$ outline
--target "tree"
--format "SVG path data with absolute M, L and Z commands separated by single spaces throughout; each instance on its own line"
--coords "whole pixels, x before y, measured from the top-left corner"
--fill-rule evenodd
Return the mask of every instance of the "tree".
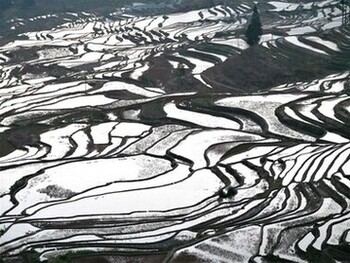
M 262 26 L 258 10 L 256 4 L 253 9 L 253 13 L 252 18 L 249 24 L 247 29 L 246 34 L 247 43 L 251 46 L 258 44 L 261 36 L 262 34 Z

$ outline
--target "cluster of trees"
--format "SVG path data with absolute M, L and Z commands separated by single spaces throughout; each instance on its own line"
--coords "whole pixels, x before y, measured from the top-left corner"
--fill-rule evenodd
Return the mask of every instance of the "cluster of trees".
M 253 14 L 251 20 L 249 24 L 245 36 L 246 34 L 247 43 L 251 46 L 253 46 L 259 43 L 261 36 L 263 32 L 262 29 L 262 25 L 257 7 L 256 4 L 253 9 Z

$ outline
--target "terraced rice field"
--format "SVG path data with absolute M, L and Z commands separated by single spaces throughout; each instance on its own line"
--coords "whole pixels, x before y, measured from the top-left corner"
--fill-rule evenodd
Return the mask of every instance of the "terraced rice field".
M 337 1 L 315 1 L 305 4 L 281 1 L 259 1 L 265 32 L 258 49 L 288 63 L 302 65 L 328 63 L 333 66 L 319 71 L 320 78 L 304 81 L 292 81 L 252 92 L 240 87 L 219 83 L 203 73 L 248 49 L 243 37 L 253 6 L 253 2 L 243 1 L 230 6 L 218 5 L 208 9 L 154 16 L 139 16 L 125 9 L 113 11 L 107 19 L 91 13 L 64 14 L 67 21 L 49 30 L 22 33 L 17 39 L 0 46 L 0 214 L 0 251 L 4 262 L 24 262 L 33 253 L 39 260 L 49 260 L 72 252 L 77 259 L 102 257 L 109 262 L 147 262 L 235 262 L 347 262 L 350 257 L 350 119 L 349 74 L 350 29 L 341 25 L 341 11 Z M 14 29 L 35 20 L 12 20 Z M 39 17 L 44 21 L 55 15 Z

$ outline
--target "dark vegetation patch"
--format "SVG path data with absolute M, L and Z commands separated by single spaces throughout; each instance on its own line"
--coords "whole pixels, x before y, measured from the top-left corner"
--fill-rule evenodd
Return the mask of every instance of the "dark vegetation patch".
M 180 92 L 189 92 L 193 91 L 204 92 L 209 92 L 206 86 L 198 80 L 194 78 L 190 70 L 183 67 L 179 67 L 174 69 L 167 59 L 170 58 L 175 60 L 175 57 L 165 56 L 161 57 L 154 58 L 150 60 L 151 65 L 149 69 L 143 74 L 142 80 L 150 86 L 154 86 L 163 88 L 167 93 Z M 176 58 L 179 62 L 185 64 L 186 60 L 180 58 Z
M 167 100 L 165 99 L 157 99 L 159 100 L 149 102 L 142 105 L 141 112 L 141 114 L 140 114 L 143 119 L 146 119 L 151 121 L 153 120 L 162 119 L 166 117 L 166 113 L 164 112 L 163 107 L 167 102 Z
M 46 194 L 51 198 L 69 198 L 71 197 L 76 194 L 72 191 L 68 189 L 62 188 L 61 186 L 55 185 L 49 185 L 46 187 L 37 191 L 40 193 Z
M 40 134 L 44 132 L 47 128 L 46 126 L 42 125 L 36 125 L 34 124 L 30 126 L 15 127 L 11 129 L 11 130 L 7 132 L 8 137 L 7 138 L 8 141 L 13 147 L 18 148 L 22 148 L 25 146 L 35 146 L 39 144 L 40 142 Z
M 46 65 L 48 66 L 41 64 L 24 64 L 22 68 L 18 67 L 14 69 L 11 73 L 12 75 L 10 76 L 15 76 L 28 74 L 39 75 L 37 76 L 49 75 L 55 77 L 62 80 L 62 76 L 65 76 L 72 74 L 72 70 L 70 69 L 65 68 L 58 65 Z M 27 51 L 27 53 L 33 52 L 31 51 Z M 20 61 L 24 61 L 26 60 L 21 60 L 18 62 L 21 63 Z M 65 77 L 65 80 L 69 78 Z M 13 63 L 13 61 L 10 62 Z
M 288 69 L 287 65 L 283 65 L 283 63 L 279 63 L 274 57 L 265 55 L 259 47 L 253 47 L 244 51 L 239 55 L 234 56 L 230 58 L 223 63 L 219 64 L 214 67 L 207 70 L 203 73 L 205 80 L 209 81 L 214 87 L 221 89 L 226 89 L 230 88 L 238 90 L 242 90 L 243 93 L 247 93 L 255 91 L 255 90 L 267 87 L 271 87 L 292 77 L 292 73 L 287 70 Z
M 118 90 L 114 91 L 109 91 L 104 93 L 103 95 L 109 98 L 115 99 L 132 100 L 141 99 L 145 98 L 143 96 L 132 93 L 126 90 Z
M 328 56 L 315 54 L 304 49 L 297 50 L 293 47 L 279 43 L 278 46 L 285 45 L 281 48 L 273 48 L 267 49 L 260 46 L 253 47 L 241 52 L 243 53 L 231 57 L 224 62 L 219 64 L 214 67 L 207 70 L 202 74 L 204 79 L 219 89 L 231 89 L 241 93 L 251 93 L 260 90 L 265 90 L 286 83 L 294 83 L 300 81 L 309 81 L 335 73 L 341 70 L 348 70 L 350 66 L 349 58 L 350 52 L 347 50 Z
M 158 58 L 152 58 L 150 61 L 150 68 L 144 73 L 142 77 L 144 82 L 145 82 L 150 85 L 154 84 L 163 85 L 171 78 L 172 74 L 172 65 L 165 58 L 161 57 L 156 57 Z
M 9 131 L 7 129 L 7 131 L 0 133 L 0 157 L 1 157 L 5 156 L 9 154 L 16 149 L 9 141 L 8 139 L 9 135 Z
M 28 48 L 23 48 L 11 51 L 11 53 L 8 53 L 7 56 L 11 59 L 11 63 L 16 64 L 21 64 L 21 62 L 26 61 L 34 60 L 39 58 L 38 54 L 37 56 L 37 51 L 40 49 L 36 47 L 30 47 Z
M 47 120 L 48 118 L 52 118 L 48 126 L 49 130 L 52 126 L 56 129 L 62 127 L 71 123 L 88 123 L 92 125 L 95 123 L 99 123 L 103 122 L 108 121 L 108 118 L 103 111 L 94 107 L 87 107 L 87 108 L 63 110 L 54 112 L 49 112 L 45 113 L 44 111 L 40 111 L 39 114 L 42 113 L 41 118 L 38 114 L 38 117 L 34 121 Z

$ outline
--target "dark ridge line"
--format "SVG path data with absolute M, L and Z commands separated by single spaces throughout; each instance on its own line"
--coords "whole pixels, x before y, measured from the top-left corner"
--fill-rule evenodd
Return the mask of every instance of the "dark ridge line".
M 347 202 L 335 191 L 329 187 L 328 186 L 325 182 L 321 181 L 317 181 L 319 182 L 316 182 L 316 191 L 324 198 L 330 198 L 336 202 L 342 209 L 342 212 L 345 212 L 348 207 Z
M 210 102 L 211 103 L 210 107 L 206 106 L 203 106 L 196 102 L 199 98 L 195 98 L 196 101 L 193 103 L 193 99 L 192 101 L 186 101 L 186 99 L 184 99 L 176 103 L 177 108 L 194 112 L 198 113 L 207 114 L 209 115 L 228 119 L 239 124 L 240 125 L 240 129 L 238 130 L 242 130 L 243 126 L 243 125 L 242 121 L 238 118 L 230 114 L 229 115 L 229 110 L 223 110 L 219 107 L 214 106 L 212 105 L 216 103 Z
M 40 169 L 39 171 L 31 175 L 27 175 L 28 179 L 27 181 L 34 177 L 43 173 L 47 170 L 61 166 L 68 164 L 73 163 L 84 161 L 104 160 L 108 160 L 117 159 L 125 157 L 129 157 L 131 158 L 137 156 L 144 156 L 142 155 L 153 157 L 157 159 L 164 159 L 170 161 L 173 166 L 174 161 L 170 158 L 163 157 L 159 156 L 153 156 L 149 154 L 137 154 L 139 155 L 131 156 L 110 157 L 97 157 L 86 159 L 77 158 L 65 160 L 63 163 L 59 163 L 45 168 Z M 14 193 L 19 191 L 24 188 L 21 188 L 17 191 L 16 189 L 18 188 L 14 187 L 13 190 L 10 190 L 10 193 Z M 8 169 L 16 168 L 23 165 L 24 164 L 19 164 L 21 165 L 16 165 L 13 167 L 5 167 Z M 47 163 L 55 162 L 58 160 L 42 160 Z M 27 163 L 27 165 L 30 164 L 35 164 L 39 162 L 34 162 L 32 163 Z M 22 178 L 18 181 L 20 181 L 25 178 Z M 15 182 L 15 184 L 13 186 L 17 184 Z
M 350 112 L 346 110 L 346 104 L 349 104 L 350 100 L 350 99 L 346 99 L 348 100 L 345 100 L 336 105 L 334 109 L 335 115 L 335 117 L 339 119 L 339 120 L 344 122 L 346 126 L 350 128 L 349 119 L 350 121 Z
M 344 151 L 343 151 L 338 154 L 337 155 L 332 161 L 329 165 L 326 171 L 327 175 L 329 172 L 333 167 L 337 160 L 344 152 L 345 151 L 349 150 L 348 149 L 344 149 Z M 337 149 L 338 150 L 344 147 L 345 145 Z M 341 164 L 342 167 L 344 164 L 345 162 L 346 164 L 346 161 L 345 160 L 342 166 Z M 338 172 L 340 168 L 339 168 L 337 172 Z M 333 178 L 333 175 L 332 176 Z
M 321 149 L 316 149 L 318 148 L 314 149 L 310 152 L 298 155 L 295 160 L 295 162 L 298 162 L 298 158 L 299 158 L 304 155 L 310 155 L 312 156 L 308 159 L 309 161 L 312 157 L 313 158 L 312 161 L 313 160 L 306 170 L 301 181 L 303 181 L 305 180 L 308 173 L 306 172 L 311 168 L 315 161 L 318 157 L 316 156 L 322 155 L 325 151 Z M 305 161 L 296 172 L 296 174 L 299 174 L 301 170 L 305 167 Z M 290 170 L 295 166 L 293 165 Z M 311 154 L 314 152 L 316 154 Z
M 198 206 L 203 203 L 205 203 L 209 200 L 213 198 L 216 198 L 217 194 L 216 192 L 215 194 L 214 194 L 195 204 L 191 206 L 187 206 L 185 207 L 172 209 L 160 211 L 156 210 L 153 210 L 150 212 L 155 213 L 166 213 L 173 212 L 180 209 L 180 210 L 187 209 L 192 209 L 196 206 Z M 143 213 L 146 211 L 134 211 L 130 213 L 114 214 L 110 214 L 113 216 L 130 215 L 139 213 Z M 29 219 L 31 220 L 25 219 L 22 221 L 20 222 L 31 222 L 40 221 L 40 217 L 39 219 Z M 69 219 L 81 216 L 92 216 L 90 215 L 76 215 L 78 216 L 70 217 L 59 217 L 62 219 Z M 37 212 L 45 208 L 42 208 L 36 211 Z M 189 178 L 187 178 L 183 180 L 179 182 L 182 182 Z M 46 220 L 51 218 L 41 218 Z M 104 214 L 104 216 L 107 216 L 109 214 Z M 70 203 L 68 202 L 61 202 L 64 203 Z M 145 189 L 149 189 L 147 188 L 142 188 Z
M 39 205 L 43 204 L 47 204 L 47 206 L 45 206 L 36 211 L 35 210 L 35 214 L 38 211 L 47 207 L 57 205 L 63 203 L 67 203 L 64 201 L 69 201 L 69 200 L 87 192 L 101 188 L 103 188 L 110 185 L 120 183 L 130 183 L 146 181 L 152 180 L 175 170 L 178 166 L 173 160 L 171 160 L 157 156 L 156 160 L 157 159 L 164 159 L 170 161 L 173 168 L 173 170 L 169 170 L 162 173 L 146 179 L 127 180 L 121 181 L 117 181 L 109 182 L 103 185 L 93 187 L 85 190 L 81 192 L 77 193 L 71 197 L 67 198 L 63 198 L 59 200 L 55 199 L 56 200 L 46 201 L 40 202 L 28 207 L 24 210 L 24 212 L 27 210 Z M 76 199 L 72 200 L 72 202 L 77 201 L 83 199 L 90 198 L 96 196 L 100 196 L 98 195 L 95 195 L 91 196 L 87 196 L 80 199 Z M 44 174 L 46 170 L 47 170 L 61 166 L 61 164 L 59 164 L 58 165 L 47 168 L 49 169 L 42 169 Z M 117 159 L 126 157 L 130 157 L 131 158 L 136 156 L 122 156 L 124 157 L 110 158 L 103 159 L 106 160 L 113 159 Z M 121 192 L 127 192 L 128 190 L 124 190 L 126 191 L 118 191 L 118 193 Z M 108 194 L 113 194 L 117 192 L 111 192 Z M 104 158 L 99 158 L 96 160 L 100 160 Z M 93 161 L 89 159 L 85 161 Z M 141 156 L 145 154 L 139 154 Z M 75 163 L 73 162 L 69 162 L 69 164 L 71 163 Z M 50 203 L 54 203 L 51 206 Z M 136 191 L 134 190 L 129 190 L 131 191 Z M 68 164 L 66 163 L 62 165 Z M 140 190 L 142 189 L 137 189 Z
M 314 165 L 314 164 L 318 162 L 319 163 L 317 167 L 311 176 L 311 180 L 314 180 L 317 173 L 319 169 L 323 164 L 324 159 L 328 157 L 334 152 L 337 150 L 335 149 L 331 149 L 333 150 L 325 151 L 319 155 L 316 159 L 312 161 L 312 163 L 308 168 L 306 171 L 306 174 L 308 174 Z
M 299 168 L 301 169 L 298 169 L 297 173 L 301 173 L 299 172 L 305 167 L 305 163 L 311 163 L 308 166 L 308 168 L 306 168 L 302 178 L 302 181 L 306 180 L 308 172 L 311 168 L 314 163 L 316 162 L 319 157 L 327 151 L 332 149 L 329 149 L 330 148 L 335 148 L 332 146 L 326 146 L 328 149 L 325 150 L 321 149 L 315 149 L 310 153 L 315 153 Z M 312 181 L 312 178 L 311 179 Z
M 226 141 L 213 144 L 208 147 L 204 152 L 204 158 L 206 162 L 208 168 L 215 167 L 216 165 L 220 165 L 220 161 L 223 155 L 226 154 L 227 151 L 223 152 L 225 153 L 220 154 L 221 156 L 217 163 L 212 166 L 209 166 L 210 162 L 209 156 L 208 156 L 213 149 L 215 152 L 215 147 L 221 146 L 232 145 L 233 145 L 233 147 L 236 147 L 240 145 L 240 143 L 251 143 L 254 141 L 248 140 L 241 140 L 237 141 L 231 140 L 233 141 Z M 264 140 L 255 140 L 254 142 L 258 144 L 261 142 L 264 142 Z M 230 148 L 232 149 L 232 147 Z
M 321 121 L 323 121 L 323 125 L 327 128 L 328 131 L 333 132 L 346 138 L 346 139 L 350 139 L 350 131 L 348 132 L 347 130 L 341 122 L 331 119 L 325 116 L 320 112 L 319 111 L 320 106 L 321 108 L 321 103 L 324 101 L 328 100 L 328 98 L 326 98 L 322 100 L 318 100 L 316 103 L 317 107 L 311 112 Z M 340 126 L 346 129 L 337 129 L 339 128 L 336 128 Z M 334 98 L 329 98 L 332 99 L 337 97 L 332 97 Z
M 2 214 L 8 214 L 8 213 L 19 205 L 19 201 L 16 199 L 15 195 L 20 191 L 25 188 L 28 184 L 28 181 L 33 178 L 44 173 L 44 171 L 45 170 L 41 169 L 35 173 L 34 174 L 25 176 L 15 182 L 10 188 L 10 190 L 9 195 L 11 196 L 10 201 L 12 202 L 13 206 L 9 209 Z
M 153 144 L 149 147 L 147 149 L 145 152 L 145 154 L 149 154 L 151 153 L 147 153 L 147 152 L 158 144 L 162 141 L 168 138 L 176 132 L 190 131 L 191 131 L 191 128 L 184 128 L 182 129 L 181 129 L 169 132 L 169 134 L 168 134 Z M 175 147 L 172 147 L 167 150 L 170 150 L 174 148 Z M 159 126 L 157 127 L 161 127 L 163 126 Z M 159 155 L 155 155 L 153 156 L 157 156 Z
M 15 247 L 13 247 L 5 251 L 5 253 L 11 253 L 11 251 L 20 249 L 24 247 L 24 249 L 29 247 L 32 248 L 39 248 L 43 246 L 45 247 L 54 247 L 58 245 L 62 247 L 75 245 L 80 247 L 84 244 L 85 245 L 93 245 L 99 247 L 114 247 L 117 245 L 121 248 L 127 248 L 131 250 L 136 248 L 137 249 L 143 248 L 146 249 L 156 249 L 157 247 L 152 248 L 146 247 L 150 244 L 130 243 L 126 244 L 122 243 L 116 244 L 113 239 L 96 240 L 92 241 L 88 240 L 89 241 L 82 241 L 84 240 L 79 241 L 69 242 L 65 243 L 64 240 L 80 236 L 89 235 L 94 235 L 98 238 L 99 236 L 95 234 L 89 233 L 83 233 L 85 234 L 72 235 L 57 239 L 50 239 L 29 243 L 25 242 L 25 243 Z M 175 233 L 169 232 L 169 234 L 165 233 L 163 234 L 166 235 L 173 234 L 173 237 L 166 238 L 165 240 L 171 240 L 176 235 L 176 231 Z M 18 241 L 21 239 L 27 239 L 28 235 L 15 240 L 9 242 Z M 30 234 L 29 237 L 32 237 L 41 232 L 40 231 L 33 234 Z M 154 244 L 160 243 L 165 241 L 164 240 L 161 241 L 155 241 Z M 99 238 L 104 238 L 105 236 L 104 234 Z M 152 235 L 145 237 L 147 238 L 152 237 Z M 42 243 L 49 241 L 51 243 Z M 5 245 L 9 243 L 8 241 Z M 142 237 L 139 239 L 143 239 Z M 110 243 L 106 242 L 110 241 Z M 57 242 L 62 241 L 64 242 Z M 51 241 L 57 241 L 56 242 Z
M 300 153 L 302 152 L 306 149 L 304 148 L 311 146 L 311 145 L 306 144 L 303 149 L 299 149 L 296 151 L 291 152 L 293 153 L 289 153 L 283 154 L 283 156 L 278 158 L 277 161 L 278 162 L 285 162 L 285 160 L 288 160 L 295 159 L 294 156 L 298 156 L 295 158 L 299 158 L 299 157 L 304 155 L 308 155 L 310 153 Z M 283 145 L 281 146 L 283 147 L 277 146 L 280 147 L 280 150 L 275 153 L 273 152 L 271 152 L 260 158 L 263 160 L 261 160 L 262 164 L 268 160 L 272 162 L 276 162 L 270 159 L 272 156 L 281 155 L 288 149 L 300 145 L 296 145 L 288 146 Z
M 279 216 L 278 218 L 274 219 L 274 224 L 282 224 L 289 221 L 298 220 L 300 219 L 298 214 L 301 213 L 305 213 L 305 211 L 301 210 L 300 210 L 302 202 L 301 199 L 302 199 L 301 196 L 300 192 L 296 191 L 296 188 L 300 187 L 300 185 L 296 185 L 292 190 L 296 196 L 297 201 L 298 199 L 298 204 L 295 208 L 295 209 L 290 211 L 287 215 Z M 290 192 L 290 189 L 288 189 L 289 191 Z
M 184 50 L 185 51 L 180 51 L 179 54 L 183 56 L 192 58 L 199 59 L 199 60 L 215 64 L 222 62 L 221 59 L 220 59 L 215 56 L 210 54 L 206 54 L 194 51 Z
M 115 232 L 114 234 L 119 233 L 117 232 L 123 233 L 123 228 L 130 226 L 140 228 L 149 225 L 154 228 L 151 228 L 146 231 L 152 231 L 157 230 L 179 224 L 185 222 L 176 216 L 159 217 L 149 218 L 148 217 L 148 221 L 137 218 L 133 218 L 123 219 L 123 222 L 121 218 L 117 220 L 104 218 L 98 219 L 82 219 L 74 221 L 60 222 L 50 222 L 43 221 L 33 222 L 27 221 L 32 225 L 39 228 L 48 230 L 53 229 L 62 229 L 65 227 L 71 230 L 83 231 L 86 229 L 94 229 L 97 231 L 105 231 L 110 230 Z M 125 232 L 128 233 L 138 233 L 138 231 L 133 232 Z M 158 224 L 157 228 L 155 228 L 154 224 Z M 79 226 L 76 225 L 79 221 Z
M 273 211 L 269 211 L 269 212 L 266 216 L 262 210 L 259 217 L 259 215 L 253 220 L 259 224 L 263 224 L 268 220 L 272 220 L 270 221 L 273 225 L 274 222 L 280 218 L 283 218 L 285 214 L 289 214 L 291 212 L 288 210 L 286 210 L 288 203 L 288 201 L 291 195 L 289 189 L 286 187 L 282 187 L 274 195 L 270 202 L 270 204 L 272 203 L 280 192 L 282 189 L 285 193 L 286 197 L 283 201 L 282 204 L 282 206 L 278 208 L 278 210 Z M 275 212 L 275 214 L 272 213 Z M 260 220 L 259 218 L 260 216 Z
M 232 226 L 239 225 L 250 222 L 253 224 L 254 224 L 254 220 L 252 221 L 250 220 L 266 208 L 268 207 L 269 203 L 271 198 L 265 198 L 265 200 L 260 200 L 263 202 L 259 202 L 261 203 L 255 205 L 254 209 L 252 209 L 241 215 L 237 217 L 233 218 L 228 222 L 223 222 L 218 226 L 217 227 L 223 228 L 227 228 Z
M 188 215 L 183 215 L 179 216 L 177 215 L 173 215 L 163 216 L 165 217 L 161 219 L 164 220 L 160 222 L 166 221 L 164 222 L 170 222 L 174 221 L 173 223 L 177 224 L 180 223 L 176 221 L 182 220 L 180 221 L 183 223 L 185 219 L 186 221 L 190 219 L 193 220 L 202 216 L 202 214 L 195 214 L 189 218 Z M 138 219 L 137 218 L 133 219 L 135 222 L 139 222 L 139 224 L 130 224 L 132 225 L 137 225 L 152 224 L 155 222 L 159 222 L 154 220 L 159 220 L 160 217 L 156 217 L 151 221 L 145 221 L 144 219 L 144 223 Z M 212 213 L 217 210 L 220 209 L 226 209 L 224 206 L 223 208 L 217 207 L 218 208 L 213 207 L 210 211 L 209 209 L 208 212 Z M 61 228 L 56 222 L 52 221 L 51 224 L 53 226 L 57 226 L 55 227 Z M 120 222 L 120 224 L 117 228 L 117 229 L 124 226 L 121 224 L 125 221 L 121 221 L 118 218 L 118 222 Z M 37 225 L 37 224 L 41 225 L 43 224 L 39 222 L 39 223 L 28 221 L 30 224 Z M 104 225 L 99 227 L 100 230 L 106 228 L 108 228 L 108 225 L 104 226 Z M 83 220 L 78 220 L 81 221 L 92 221 L 88 219 L 81 219 Z M 50 224 L 50 222 L 45 221 L 44 225 Z M 204 208 L 200 208 L 194 211 L 200 211 Z M 216 199 L 211 203 L 217 203 Z M 128 220 L 126 225 L 130 225 L 129 221 Z M 68 223 L 73 223 L 73 220 L 72 222 L 68 221 Z M 69 224 L 65 223 L 64 223 L 65 226 Z M 48 229 L 52 228 L 53 227 L 49 227 Z M 192 214 L 195 212 L 191 212 Z M 79 227 L 78 230 L 80 229 Z
M 311 136 L 317 138 L 315 139 L 319 139 L 322 137 L 326 134 L 325 130 L 318 126 L 311 125 L 306 122 L 301 122 L 300 120 L 294 119 L 287 114 L 285 112 L 285 108 L 289 106 L 281 105 L 283 106 L 278 107 L 275 111 L 276 116 L 281 123 L 291 129 L 299 133 L 304 133 Z M 295 108 L 289 107 L 295 114 L 299 117 L 294 109 Z
M 106 216 L 119 216 L 128 214 L 129 215 L 140 213 L 144 213 L 145 211 L 134 211 L 130 213 L 116 214 L 103 214 L 99 215 L 99 217 Z M 153 210 L 150 212 L 158 213 L 167 213 L 172 212 L 176 210 L 183 209 L 189 209 L 194 208 L 194 206 L 191 206 L 187 207 L 179 208 L 163 211 L 153 211 Z M 31 220 L 26 219 L 20 222 L 26 222 L 30 224 L 38 222 L 40 222 L 40 220 L 44 220 L 46 221 L 51 219 L 53 218 L 41 218 L 37 219 L 29 219 Z M 92 214 L 90 215 L 79 215 L 72 217 L 61 217 L 57 219 L 65 220 L 68 219 L 73 219 L 77 217 L 83 217 L 92 216 Z M 204 200 L 208 200 L 213 198 L 217 195 L 215 194 L 207 198 L 200 202 L 200 203 L 207 202 Z M 199 204 L 195 204 L 196 207 Z M 52 221 L 52 220 L 49 222 L 53 222 L 56 220 Z M 146 211 L 148 212 L 149 212 L 151 211 Z M 198 209 L 201 210 L 203 209 Z
M 171 262 L 175 255 L 175 253 L 179 251 L 188 247 L 195 246 L 193 245 L 198 244 L 206 240 L 211 238 L 218 237 L 218 236 L 226 234 L 228 232 L 218 232 L 220 233 L 215 233 L 215 235 L 211 235 L 199 237 L 198 238 L 196 241 L 189 242 L 187 245 L 181 246 L 177 248 L 175 248 L 170 251 L 169 251 L 168 255 L 164 261 L 164 263 L 171 263 Z M 235 230 L 239 230 L 241 228 L 239 228 Z M 245 228 L 245 226 L 241 227 L 244 228 Z M 255 224 L 251 225 L 254 226 L 254 225 Z
M 297 145 L 293 142 L 289 142 L 287 141 L 285 142 L 281 141 L 279 142 L 262 142 L 257 145 L 256 146 L 256 142 L 249 142 L 243 143 L 233 148 L 225 153 L 221 158 L 219 162 L 221 162 L 231 157 L 232 156 L 251 150 L 254 148 L 261 147 L 271 146 L 276 148 L 277 147 L 289 146 L 293 146 Z M 269 154 L 275 150 L 275 148 L 265 155 L 265 159 L 266 157 L 266 155 Z M 250 159 L 252 158 L 248 158 L 246 159 Z
M 292 154 L 283 155 L 285 156 L 281 157 L 276 161 L 283 166 L 283 170 L 284 172 L 287 167 L 286 166 L 286 161 L 294 160 L 294 162 L 297 162 L 297 159 L 301 157 L 302 156 L 306 155 L 310 155 L 310 152 L 304 153 L 297 154 L 300 152 L 304 151 L 306 147 L 310 147 L 309 146 L 305 146 L 304 148 L 299 150 L 299 151 L 291 153 Z M 289 148 L 285 148 L 280 152 L 282 153 L 287 149 Z M 303 166 L 301 166 L 297 171 L 298 173 Z M 315 151 L 317 151 L 317 149 L 313 149 L 311 152 Z M 295 166 L 293 165 L 294 166 L 290 167 L 289 171 Z M 273 165 L 274 164 L 277 162 L 275 161 L 273 161 Z M 265 157 L 267 158 L 268 161 L 269 159 L 269 157 Z M 287 176 L 287 175 L 288 174 L 284 175 Z M 273 168 L 272 166 L 271 169 Z M 295 156 L 297 157 L 294 157 Z M 272 160 L 271 161 L 272 163 Z
M 73 200 L 69 200 L 63 201 L 57 204 L 50 205 L 40 208 L 30 215 L 31 216 L 35 215 L 38 212 L 42 210 L 51 206 L 54 206 L 63 204 L 67 204 L 81 200 L 90 198 L 99 195 L 95 195 L 91 196 L 88 196 Z M 156 210 L 150 212 L 157 213 L 167 213 L 167 212 L 179 210 L 188 208 L 196 206 L 204 202 L 212 197 L 216 196 L 216 194 L 206 198 L 202 201 L 191 206 L 188 206 L 166 210 L 165 210 L 160 211 Z M 191 172 L 187 178 L 181 180 L 174 183 L 166 184 L 161 186 L 141 188 L 137 190 L 142 190 L 151 189 L 177 184 L 183 182 L 192 176 L 194 172 L 192 172 Z M 136 190 L 134 189 L 128 189 L 128 190 L 109 192 L 111 193 L 105 193 L 102 195 L 108 195 L 118 193 L 131 192 Z M 131 215 L 137 213 L 143 213 L 146 211 L 132 211 L 134 212 L 126 213 L 122 213 L 118 215 Z M 31 219 L 32 221 L 36 221 L 38 219 Z M 72 218 L 70 217 L 61 217 L 64 218 Z M 199 170 L 195 171 L 195 172 L 199 172 L 197 171 Z M 88 215 L 83 215 L 86 216 Z
M 338 176 L 332 176 L 331 180 L 330 178 L 332 184 L 336 189 L 337 190 L 347 198 L 350 198 L 350 188 L 340 181 L 340 180 Z M 349 180 L 348 178 L 347 180 Z

